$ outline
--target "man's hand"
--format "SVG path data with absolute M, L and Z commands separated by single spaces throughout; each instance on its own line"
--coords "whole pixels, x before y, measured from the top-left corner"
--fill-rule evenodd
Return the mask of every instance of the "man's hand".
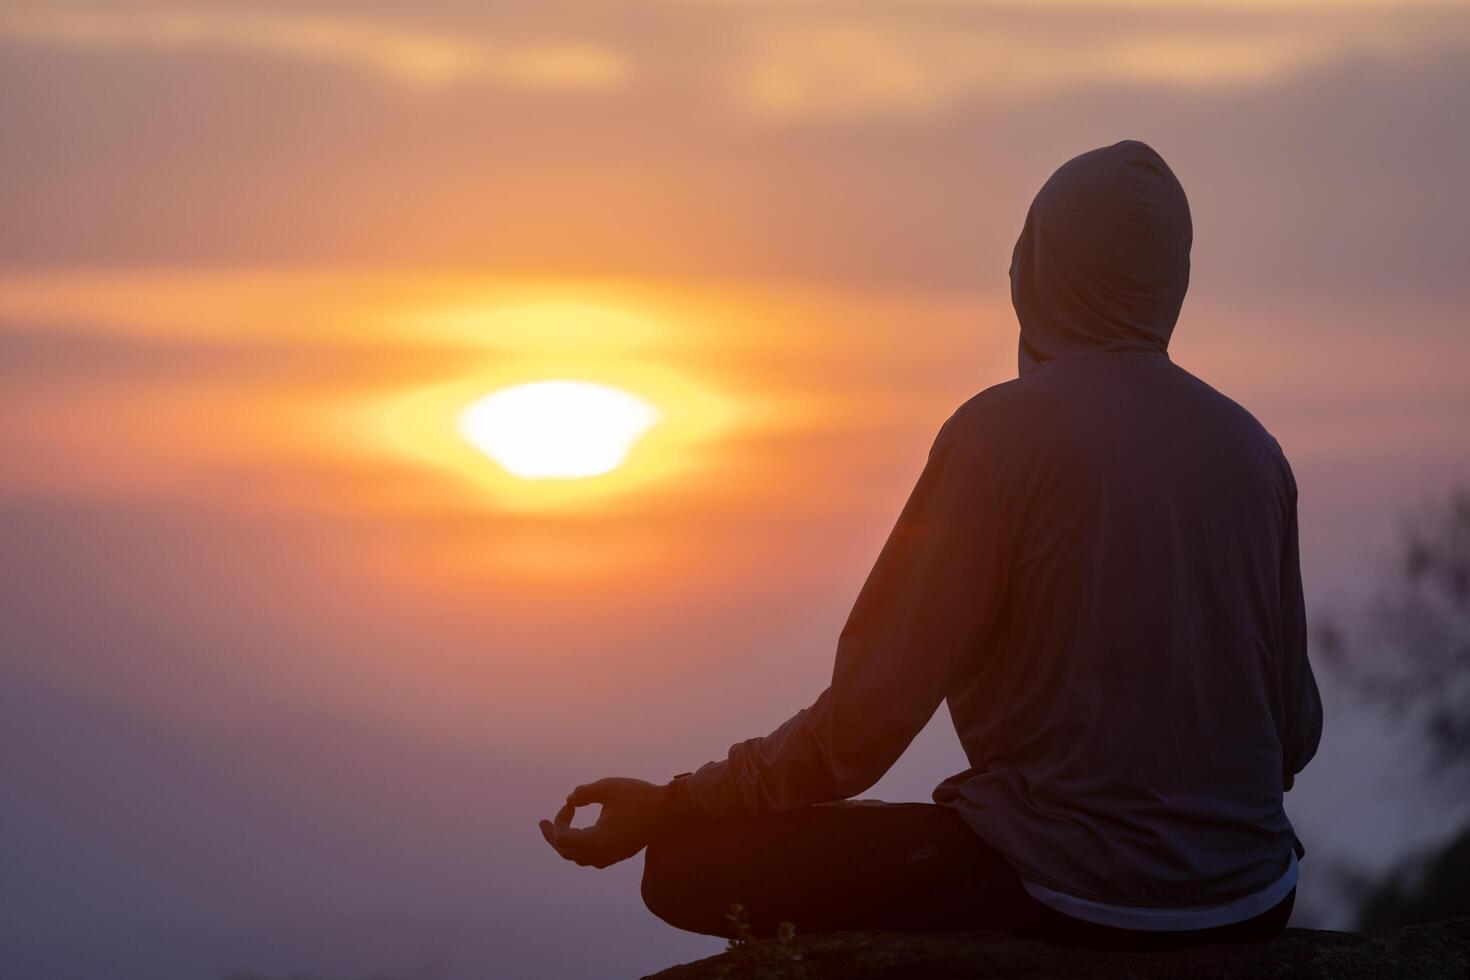
M 545 839 L 562 857 L 579 865 L 603 868 L 635 855 L 673 821 L 670 788 L 631 778 L 607 778 L 576 787 L 556 815 L 554 821 L 542 820 L 539 825 Z M 571 821 L 576 809 L 594 803 L 601 804 L 603 809 L 596 823 L 588 828 L 572 828 Z

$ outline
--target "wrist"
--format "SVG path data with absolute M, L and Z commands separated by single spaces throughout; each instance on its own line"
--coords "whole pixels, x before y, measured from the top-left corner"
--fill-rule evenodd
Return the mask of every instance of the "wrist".
M 665 829 L 681 826 L 697 819 L 697 814 L 690 796 L 686 773 L 678 775 L 662 786 L 662 800 L 660 810 L 662 818 L 661 823 Z

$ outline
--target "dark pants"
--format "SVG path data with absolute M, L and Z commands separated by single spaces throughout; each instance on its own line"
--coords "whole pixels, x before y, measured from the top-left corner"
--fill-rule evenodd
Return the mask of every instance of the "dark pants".
M 647 849 L 642 887 L 644 902 L 655 915 L 679 929 L 730 938 L 729 905 L 743 904 L 753 935 L 772 936 L 781 922 L 791 922 L 800 934 L 866 929 L 914 931 L 1001 929 L 1050 942 L 1126 948 L 1157 948 L 1269 938 L 1280 933 L 1291 913 L 1294 891 L 1276 907 L 1251 920 L 1218 928 L 1185 932 L 1142 932 L 1095 925 L 1058 913 L 1031 898 L 1006 860 L 977 836 L 954 809 L 930 804 L 851 801 L 813 806 L 775 815 L 692 824 L 657 840 Z

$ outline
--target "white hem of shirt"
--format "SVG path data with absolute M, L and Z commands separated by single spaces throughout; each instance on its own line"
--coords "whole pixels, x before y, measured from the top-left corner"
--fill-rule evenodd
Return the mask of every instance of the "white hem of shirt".
M 1153 908 L 1114 905 L 1069 895 L 1028 880 L 1022 880 L 1027 892 L 1039 902 L 1070 917 L 1105 926 L 1142 931 L 1170 932 L 1213 928 L 1242 922 L 1260 915 L 1279 904 L 1298 882 L 1299 870 L 1295 854 L 1291 853 L 1288 867 L 1284 874 L 1260 890 L 1226 903 L 1178 908 Z

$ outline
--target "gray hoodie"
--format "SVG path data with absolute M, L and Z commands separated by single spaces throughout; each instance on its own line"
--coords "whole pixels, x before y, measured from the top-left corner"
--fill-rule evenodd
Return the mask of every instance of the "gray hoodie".
M 706 816 L 764 813 L 859 795 L 884 773 L 945 701 L 971 767 L 936 788 L 935 801 L 957 807 L 976 832 L 1008 858 L 1036 898 L 1077 917 L 1131 928 L 1201 928 L 1249 918 L 1281 898 L 1296 882 L 1295 835 L 1283 809 L 1283 793 L 1317 750 L 1322 709 L 1308 660 L 1298 553 L 1296 485 L 1280 446 L 1247 411 L 1171 362 L 1166 348 L 1187 288 L 1192 230 L 1185 192 L 1158 153 L 1129 140 L 1073 158 L 1047 181 L 1031 206 L 1010 267 L 1013 301 L 1021 329 L 1019 378 L 984 390 L 958 409 L 940 430 L 925 467 L 839 637 L 831 686 L 772 734 L 740 743 L 689 778 L 690 800 Z

